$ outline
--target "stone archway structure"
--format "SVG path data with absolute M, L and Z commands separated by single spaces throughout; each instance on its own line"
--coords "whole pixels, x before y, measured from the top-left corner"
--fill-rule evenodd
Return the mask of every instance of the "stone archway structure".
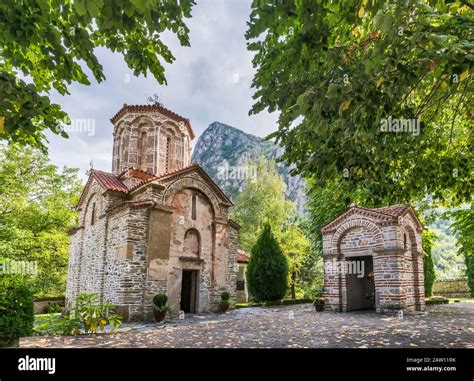
M 423 258 L 421 247 L 421 235 L 423 227 L 410 205 L 396 205 L 388 207 L 371 209 L 353 204 L 347 211 L 321 229 L 323 237 L 324 285 L 325 306 L 326 310 L 342 312 L 365 308 L 373 308 L 378 312 L 389 310 L 424 311 L 424 291 Z

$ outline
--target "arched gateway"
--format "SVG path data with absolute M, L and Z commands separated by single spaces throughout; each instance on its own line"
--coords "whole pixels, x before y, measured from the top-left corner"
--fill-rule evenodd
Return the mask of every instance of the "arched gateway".
M 333 311 L 349 311 L 365 309 L 374 309 L 378 312 L 389 310 L 424 311 L 424 289 L 423 258 L 421 246 L 421 235 L 423 227 L 410 205 L 398 205 L 382 208 L 370 209 L 355 205 L 350 207 L 347 211 L 327 225 L 321 230 L 323 237 L 324 277 L 326 309 Z

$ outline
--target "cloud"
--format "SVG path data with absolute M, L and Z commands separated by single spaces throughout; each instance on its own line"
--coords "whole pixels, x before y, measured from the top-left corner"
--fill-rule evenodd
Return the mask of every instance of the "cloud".
M 104 68 L 106 79 L 102 84 L 93 82 L 90 86 L 76 85 L 71 86 L 69 96 L 52 95 L 53 101 L 60 104 L 73 120 L 78 119 L 93 120 L 95 125 L 95 134 L 91 136 L 84 132 L 71 132 L 69 139 L 48 135 L 50 155 L 54 163 L 60 166 L 79 167 L 84 174 L 92 160 L 96 169 L 111 170 L 112 144 L 113 127 L 109 120 L 124 104 L 145 104 L 149 96 L 157 93 L 165 106 L 189 119 L 198 137 L 211 122 L 218 121 L 234 126 L 246 132 L 260 136 L 265 136 L 276 129 L 276 115 L 263 112 L 255 116 L 247 116 L 253 102 L 252 97 L 253 91 L 250 87 L 254 72 L 251 61 L 253 56 L 246 48 L 245 31 L 250 12 L 250 1 L 236 0 L 199 0 L 193 10 L 193 17 L 187 21 L 190 32 L 191 47 L 181 47 L 176 37 L 169 33 L 163 36 L 164 41 L 170 48 L 177 60 L 171 64 L 164 64 L 168 86 L 160 86 L 152 75 L 135 77 L 124 61 L 122 56 L 101 48 L 97 49 L 97 56 Z

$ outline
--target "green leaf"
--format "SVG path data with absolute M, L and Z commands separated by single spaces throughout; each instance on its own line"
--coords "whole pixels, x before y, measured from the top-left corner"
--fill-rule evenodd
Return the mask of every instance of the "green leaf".
M 84 16 L 87 13 L 86 0 L 75 0 L 74 3 L 74 7 L 76 11 L 80 16 Z

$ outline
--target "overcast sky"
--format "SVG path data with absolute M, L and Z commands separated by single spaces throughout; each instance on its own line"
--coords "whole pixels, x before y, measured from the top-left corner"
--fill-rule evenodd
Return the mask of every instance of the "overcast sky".
M 112 139 L 113 126 L 109 120 L 124 104 L 146 104 L 149 96 L 158 93 L 164 106 L 189 119 L 198 138 L 210 123 L 217 121 L 234 126 L 246 132 L 263 137 L 276 129 L 276 115 L 263 112 L 256 116 L 247 116 L 253 102 L 250 87 L 254 72 L 251 61 L 252 55 L 247 49 L 244 35 L 250 12 L 250 0 L 198 0 L 192 12 L 192 18 L 186 21 L 190 31 L 190 39 L 191 47 L 181 47 L 175 36 L 166 36 L 165 41 L 177 59 L 173 64 L 165 66 L 168 86 L 160 86 L 151 74 L 146 78 L 142 76 L 134 77 L 121 56 L 102 49 L 97 49 L 97 56 L 104 68 L 106 80 L 99 84 L 91 78 L 92 84 L 88 86 L 76 85 L 70 86 L 70 96 L 51 95 L 53 102 L 59 103 L 72 119 L 90 119 L 95 121 L 95 135 L 84 132 L 71 132 L 69 140 L 48 134 L 50 156 L 53 162 L 60 166 L 79 167 L 82 178 L 92 159 L 95 169 L 111 171 Z

